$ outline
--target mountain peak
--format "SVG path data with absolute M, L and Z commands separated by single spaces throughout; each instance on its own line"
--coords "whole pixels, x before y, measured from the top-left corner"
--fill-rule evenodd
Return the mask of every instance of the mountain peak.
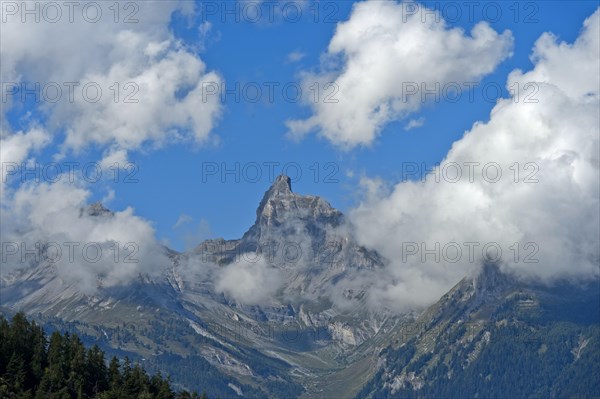
M 80 209 L 80 218 L 85 214 L 92 217 L 113 216 L 115 213 L 108 209 L 99 201 L 98 201 L 91 204 L 86 207 Z
M 270 187 L 265 193 L 260 203 L 256 213 L 257 218 L 255 223 L 248 232 L 244 235 L 246 238 L 252 236 L 260 236 L 263 227 L 268 228 L 281 225 L 288 221 L 297 220 L 309 225 L 312 223 L 326 223 L 337 225 L 341 223 L 342 213 L 336 210 L 326 201 L 317 196 L 295 194 L 292 191 L 290 176 L 283 174 L 278 176 Z
M 275 180 L 268 191 L 269 192 L 271 192 L 292 193 L 292 190 L 291 181 L 290 177 L 284 174 L 280 174 Z
M 485 262 L 477 275 L 473 280 L 473 284 L 476 291 L 479 295 L 494 294 L 510 288 L 511 287 L 515 286 L 516 282 L 512 276 L 502 271 L 497 263 Z
M 265 193 L 257 210 L 257 217 L 260 218 L 270 201 L 283 198 L 288 198 L 294 196 L 291 185 L 291 180 L 288 175 L 280 174 L 275 180 L 269 189 Z

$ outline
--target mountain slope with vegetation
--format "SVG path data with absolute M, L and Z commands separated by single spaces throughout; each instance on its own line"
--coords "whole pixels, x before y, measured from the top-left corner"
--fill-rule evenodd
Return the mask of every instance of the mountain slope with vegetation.
M 493 265 L 487 265 L 476 279 L 464 279 L 412 323 L 400 327 L 395 333 L 394 342 L 379 353 L 377 372 L 358 394 L 358 398 L 500 398 L 600 398 L 600 300 L 598 282 L 579 284 L 566 281 L 552 286 L 521 283 L 502 273 Z
M 108 365 L 104 353 L 97 345 L 87 349 L 77 335 L 53 333 L 48 340 L 43 329 L 34 322 L 29 322 L 22 313 L 17 313 L 10 322 L 0 315 L 0 398 L 81 399 L 206 399 L 207 395 L 183 391 L 175 392 L 171 386 L 169 378 L 162 377 L 160 373 L 151 376 L 138 364 L 132 364 L 127 357 L 122 362 L 113 356 Z

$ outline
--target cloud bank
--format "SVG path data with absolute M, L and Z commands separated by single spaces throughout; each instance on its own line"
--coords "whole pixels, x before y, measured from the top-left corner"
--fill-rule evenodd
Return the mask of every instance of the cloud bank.
M 75 284 L 83 293 L 92 294 L 99 287 L 110 287 L 130 283 L 140 275 L 158 275 L 170 262 L 156 238 L 154 229 L 149 222 L 135 215 L 132 208 L 112 213 L 105 210 L 92 214 L 87 212 L 90 192 L 82 186 L 61 181 L 51 184 L 25 184 L 16 191 L 11 203 L 1 209 L 2 225 L 2 273 L 6 275 L 12 271 L 40 264 L 54 264 L 59 278 L 70 284 Z M 46 250 L 41 253 L 37 251 L 45 246 Z
M 399 183 L 388 192 L 379 189 L 376 181 L 364 181 L 371 189 L 364 201 L 350 214 L 361 244 L 378 250 L 391 261 L 384 278 L 379 278 L 372 292 L 374 302 L 383 301 L 397 309 L 430 304 L 486 259 L 497 259 L 505 270 L 520 276 L 548 282 L 562 277 L 581 278 L 600 275 L 600 213 L 599 106 L 600 91 L 599 70 L 600 9 L 586 20 L 579 37 L 571 44 L 560 42 L 550 33 L 543 34 L 536 42 L 531 58 L 535 66 L 530 72 L 514 71 L 508 76 L 507 87 L 519 87 L 512 97 L 500 100 L 492 111 L 488 122 L 476 122 L 452 148 L 436 170 L 424 181 L 410 181 Z M 477 243 L 471 261 L 469 247 L 463 243 Z M 455 243 L 462 249 L 462 255 L 456 260 L 458 252 Z M 502 250 L 502 256 L 497 258 L 497 246 Z

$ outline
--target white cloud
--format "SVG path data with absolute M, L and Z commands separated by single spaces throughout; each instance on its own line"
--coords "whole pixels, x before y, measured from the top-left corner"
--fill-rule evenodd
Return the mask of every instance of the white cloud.
M 425 118 L 423 117 L 421 117 L 417 119 L 412 119 L 405 125 L 404 130 L 407 131 L 417 128 L 422 127 L 425 123 Z
M 40 127 L 36 126 L 27 131 L 19 131 L 12 134 L 8 134 L 4 137 L 0 138 L 0 158 L 4 164 L 11 163 L 19 164 L 25 160 L 31 151 L 38 151 L 44 147 L 49 143 L 51 138 L 47 131 Z
M 220 82 L 219 76 L 212 72 L 206 73 L 204 64 L 196 57 L 180 49 L 168 53 L 165 57 L 152 63 L 140 71 L 124 71 L 121 65 L 113 66 L 107 74 L 89 76 L 86 80 L 96 82 L 102 87 L 110 87 L 116 82 L 131 82 L 130 87 L 126 83 L 122 84 L 122 99 L 128 93 L 134 93 L 139 89 L 139 94 L 133 94 L 132 100 L 140 99 L 138 103 L 129 103 L 115 102 L 111 96 L 105 96 L 97 103 L 82 101 L 55 110 L 55 120 L 70 120 L 69 125 L 66 129 L 65 147 L 76 149 L 84 148 L 88 143 L 97 143 L 127 150 L 140 148 L 143 144 L 149 141 L 159 145 L 169 140 L 176 140 L 186 135 L 186 131 L 192 132 L 192 138 L 198 142 L 206 141 L 220 111 L 220 103 L 209 98 L 203 99 L 203 83 Z M 178 93 L 183 90 L 189 90 L 183 98 L 178 98 Z
M 55 135 L 65 135 L 62 152 L 78 151 L 92 144 L 111 149 L 106 156 L 118 153 L 122 159 L 127 151 L 136 150 L 145 145 L 157 146 L 170 141 L 184 139 L 202 143 L 210 139 L 210 133 L 221 114 L 221 106 L 217 98 L 202 98 L 202 84 L 207 81 L 221 83 L 220 75 L 208 70 L 201 59 L 179 42 L 169 30 L 169 23 L 173 12 L 191 13 L 188 2 L 133 2 L 139 9 L 132 15 L 138 22 L 126 23 L 124 19 L 135 10 L 120 3 L 119 23 L 115 23 L 114 4 L 101 3 L 103 17 L 96 23 L 87 22 L 82 16 L 82 3 L 74 12 L 74 22 L 69 22 L 68 9 L 63 9 L 63 17 L 55 24 L 42 19 L 38 24 L 30 15 L 23 24 L 20 12 L 2 22 L 2 81 L 19 85 L 25 83 L 31 88 L 38 82 L 41 88 L 40 109 L 48 116 L 46 129 Z M 17 95 L 9 98 L 5 111 L 22 99 Z M 40 2 L 19 3 L 19 7 L 40 7 Z M 62 95 L 56 102 L 49 101 L 56 95 L 56 87 L 60 88 Z M 84 84 L 94 84 L 87 87 L 88 101 L 84 95 Z M 97 86 L 103 91 L 95 103 Z M 70 81 L 78 85 L 69 90 Z
M 273 300 L 273 297 L 282 284 L 283 277 L 279 269 L 269 266 L 264 259 L 260 258 L 255 261 L 251 261 L 255 256 L 253 253 L 248 259 L 243 255 L 235 262 L 225 267 L 219 276 L 216 282 L 215 288 L 218 292 L 222 292 L 241 303 L 248 304 L 264 304 Z
M 176 229 L 194 220 L 193 219 L 191 216 L 190 216 L 186 214 L 181 214 L 173 227 L 175 229 Z
M 293 63 L 298 62 L 303 59 L 306 55 L 305 53 L 297 50 L 295 51 L 293 51 L 287 55 L 286 60 L 287 63 Z
M 510 30 L 498 35 L 486 22 L 475 24 L 469 36 L 460 28 L 448 28 L 441 17 L 422 20 L 420 13 L 412 14 L 405 11 L 406 4 L 393 1 L 368 1 L 355 4 L 349 20 L 339 24 L 324 56 L 320 74 L 306 73 L 302 75 L 306 93 L 314 93 L 308 88 L 316 82 L 331 96 L 321 95 L 316 102 L 313 95 L 306 97 L 314 113 L 309 119 L 288 121 L 289 135 L 294 138 L 299 138 L 311 131 L 316 131 L 333 143 L 345 148 L 371 144 L 386 124 L 391 121 L 403 118 L 420 109 L 423 104 L 420 94 L 408 95 L 410 89 L 407 85 L 424 86 L 429 89 L 452 82 L 462 85 L 477 81 L 483 76 L 492 72 L 499 62 L 511 55 L 512 37 Z M 331 87 L 324 86 L 332 81 L 335 85 Z
M 140 275 L 158 275 L 170 262 L 155 237 L 154 229 L 149 222 L 135 215 L 130 207 L 111 216 L 91 216 L 81 209 L 86 207 L 91 193 L 85 188 L 77 184 L 71 184 L 65 179 L 61 179 L 55 183 L 27 183 L 19 187 L 10 201 L 4 203 L 1 209 L 3 246 L 13 243 L 19 247 L 15 254 L 4 255 L 2 272 L 7 273 L 13 270 L 27 267 L 32 261 L 35 265 L 41 260 L 54 260 L 58 274 L 62 280 L 75 285 L 84 293 L 91 294 L 97 289 L 99 278 L 105 288 L 129 283 Z M 22 256 L 27 251 L 49 243 L 53 243 L 47 257 L 41 256 L 36 259 L 31 255 Z
M 104 155 L 99 165 L 103 170 L 108 170 L 115 167 L 121 168 L 125 168 L 127 164 L 127 154 L 126 150 L 118 148 L 113 148 L 105 151 Z
M 499 101 L 492 111 L 489 122 L 478 122 L 455 143 L 438 169 L 448 171 L 437 181 L 432 175 L 424 182 L 398 183 L 390 194 L 374 192 L 350 215 L 362 244 L 376 249 L 391 260 L 391 265 L 372 291 L 374 300 L 383 300 L 398 308 L 425 305 L 435 301 L 470 270 L 478 268 L 483 260 L 482 245 L 496 242 L 503 251 L 501 262 L 503 269 L 525 278 L 533 278 L 546 282 L 562 277 L 583 278 L 599 275 L 600 243 L 599 76 L 600 64 L 598 51 L 600 33 L 599 10 L 586 20 L 580 36 L 573 44 L 559 43 L 549 34 L 542 35 L 535 45 L 532 60 L 536 66 L 529 72 L 514 71 L 509 77 L 506 87 L 522 87 L 517 96 Z M 431 254 L 423 262 L 421 249 L 416 255 L 408 256 L 406 243 L 425 243 L 428 250 L 456 242 L 463 248 L 463 254 L 457 263 L 448 262 L 455 257 L 453 251 L 436 263 Z M 483 165 L 496 161 L 503 175 L 497 183 L 488 183 L 483 176 Z M 480 243 L 473 262 L 469 261 L 465 242 Z M 456 165 L 462 166 L 462 180 L 452 183 Z M 480 162 L 480 167 L 473 166 L 473 178 L 471 183 L 466 162 Z M 515 183 L 515 162 L 519 163 L 519 182 Z M 534 172 L 537 183 L 524 182 Z M 519 243 L 520 254 L 515 258 L 514 243 Z M 490 180 L 494 178 L 494 168 L 484 175 Z M 539 263 L 525 263 L 527 255 Z M 534 86 L 524 87 L 534 81 Z
M 204 62 L 168 30 L 173 12 L 191 15 L 194 3 L 192 2 L 88 3 L 102 8 L 100 21 L 87 22 L 81 12 L 86 3 L 75 5 L 72 23 L 66 3 L 53 3 L 63 11 L 58 23 L 46 22 L 47 13 L 37 23 L 33 15 L 22 15 L 22 10 L 47 7 L 43 2 L 15 2 L 18 12 L 14 15 L 3 13 L 1 47 L 2 67 L 0 74 L 7 100 L 3 107 L 0 154 L 3 165 L 32 161 L 31 154 L 45 148 L 52 142 L 61 148 L 54 155 L 55 160 L 65 159 L 70 153 L 93 147 L 103 152 L 101 168 L 109 168 L 116 163 L 122 168 L 127 164 L 128 152 L 180 140 L 203 143 L 211 139 L 211 132 L 221 113 L 220 99 L 202 98 L 203 82 L 222 82 L 218 74 L 208 70 Z M 67 183 L 72 179 L 61 177 L 56 183 L 48 184 L 33 180 L 12 189 L 11 182 L 20 183 L 3 167 L 0 189 L 3 241 L 25 242 L 31 249 L 35 243 L 53 241 L 60 242 L 97 243 L 103 247 L 105 256 L 98 262 L 89 262 L 79 256 L 71 261 L 62 260 L 56 267 L 64 281 L 77 283 L 84 292 L 92 292 L 96 287 L 98 274 L 102 276 L 104 285 L 109 286 L 128 282 L 139 274 L 157 272 L 168 260 L 163 255 L 151 223 L 134 215 L 129 208 L 109 218 L 80 216 L 80 211 L 90 197 L 90 190 L 79 182 L 74 185 Z M 6 85 L 33 87 L 40 85 L 38 109 L 21 108 L 23 99 L 18 93 L 13 95 Z M 122 247 L 118 263 L 107 256 L 115 242 L 122 246 L 132 242 L 138 251 L 132 258 L 140 262 L 124 262 L 127 248 Z M 13 109 L 25 113 L 29 127 L 21 131 L 13 131 L 5 116 Z M 88 82 L 93 84 L 87 93 L 91 98 L 96 96 L 94 87 L 99 87 L 102 93 L 96 103 L 85 99 L 83 88 Z M 2 264 L 10 269 L 27 266 L 16 258 L 14 264 Z M 109 190 L 105 199 L 110 200 L 116 194 Z M 127 15 L 135 19 L 132 23 L 125 22 Z M 115 4 L 120 10 L 116 23 Z M 62 95 L 51 101 L 57 94 L 56 87 Z
M 221 31 L 214 31 L 212 23 L 208 21 L 204 21 L 199 25 L 198 30 L 198 42 L 197 47 L 199 51 L 205 51 L 208 46 L 221 40 Z
M 186 214 L 181 214 L 173 227 L 173 229 L 177 231 L 179 237 L 183 242 L 184 250 L 191 250 L 197 247 L 202 242 L 212 237 L 212 234 L 209 222 L 202 218 L 198 223 L 194 223 L 194 218 Z
M 3 130 L 0 139 L 0 153 L 1 169 L 0 178 L 2 179 L 0 183 L 0 200 L 4 200 L 9 180 L 13 179 L 12 175 L 15 174 L 20 177 L 21 164 L 29 157 L 31 152 L 40 150 L 51 142 L 51 136 L 44 128 L 35 126 L 26 131 L 20 131 L 10 134 Z

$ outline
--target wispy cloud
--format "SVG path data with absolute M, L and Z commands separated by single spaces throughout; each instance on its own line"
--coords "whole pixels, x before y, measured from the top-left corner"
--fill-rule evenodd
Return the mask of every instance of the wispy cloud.
M 404 129 L 405 131 L 409 131 L 416 128 L 422 127 L 425 123 L 425 118 L 423 117 L 421 117 L 417 119 L 412 119 L 405 125 Z
M 298 50 L 294 51 L 293 51 L 287 55 L 286 60 L 287 63 L 295 63 L 301 61 L 306 55 L 305 53 Z

